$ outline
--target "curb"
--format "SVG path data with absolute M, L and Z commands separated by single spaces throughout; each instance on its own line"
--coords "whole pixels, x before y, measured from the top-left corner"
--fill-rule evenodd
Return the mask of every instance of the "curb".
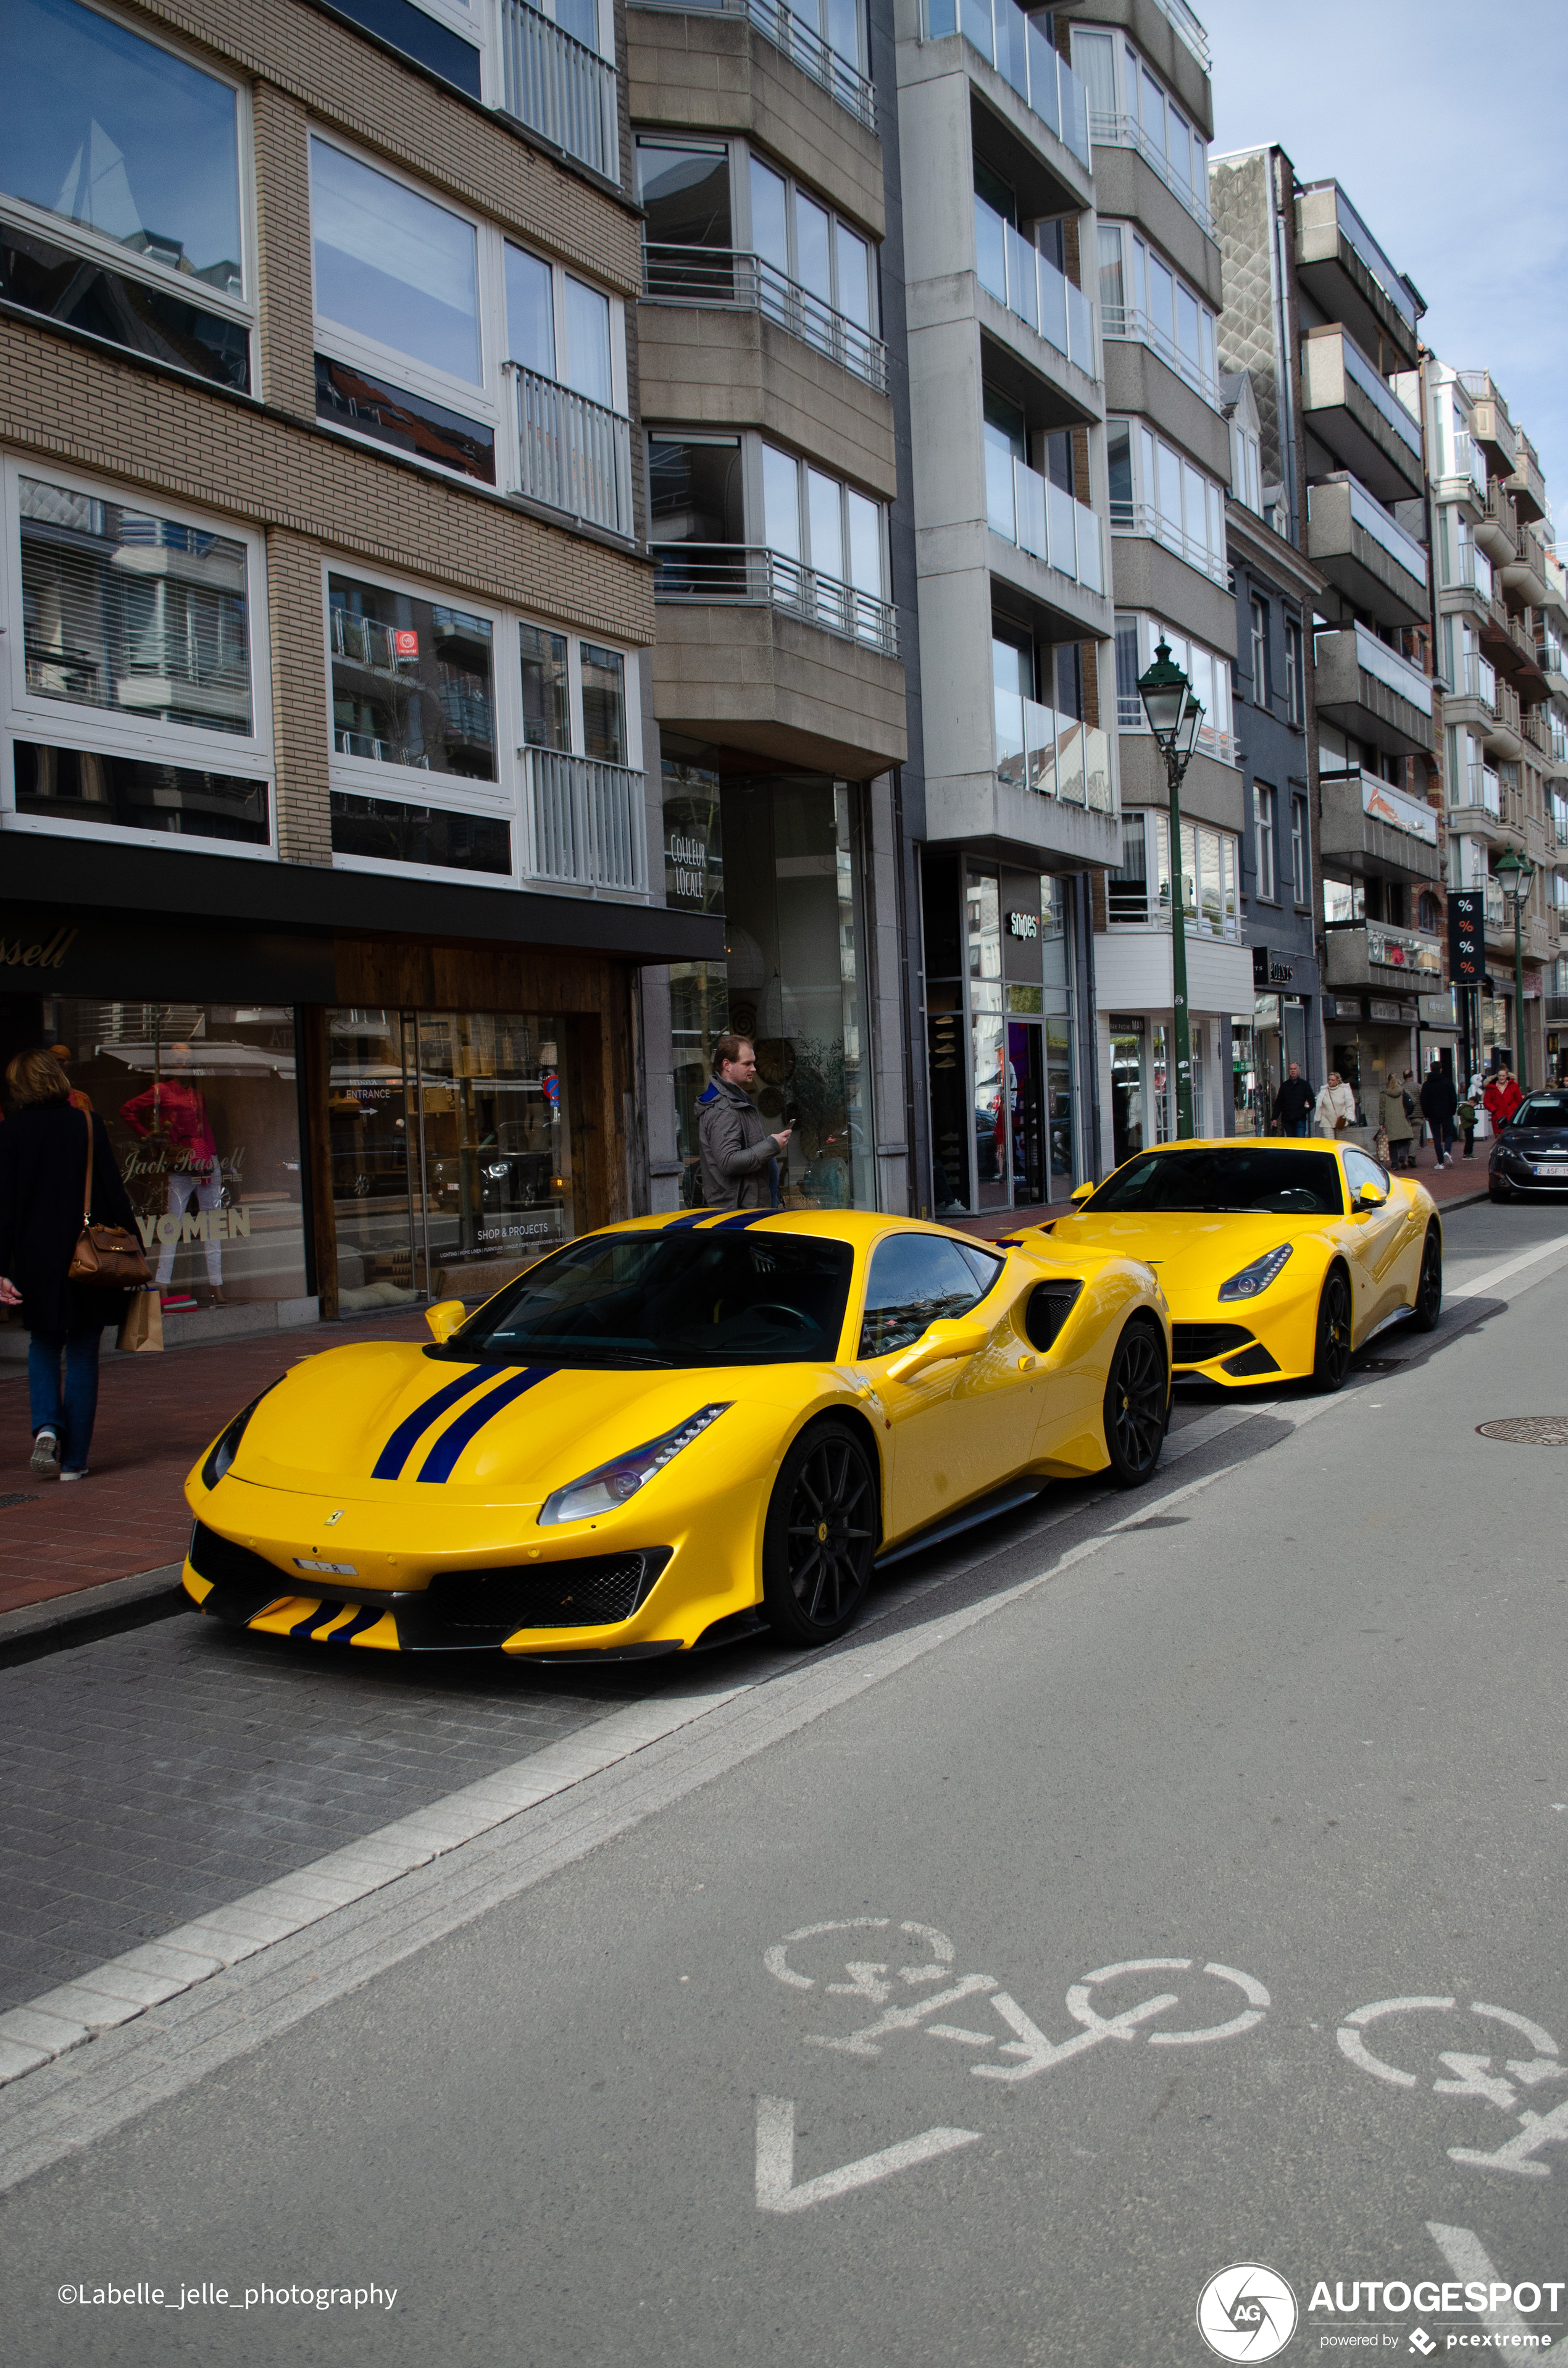
M 50 1654 L 158 1621 L 191 1606 L 178 1584 L 183 1564 L 176 1563 L 0 1612 L 0 1668 L 17 1666 Z

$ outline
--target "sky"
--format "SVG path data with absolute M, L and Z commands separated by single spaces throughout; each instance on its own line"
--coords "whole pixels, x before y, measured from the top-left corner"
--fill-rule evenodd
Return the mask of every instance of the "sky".
M 1564 546 L 1568 548 L 1568 177 L 1563 175 L 1558 98 L 1568 83 L 1568 0 L 1516 0 L 1508 6 L 1461 0 L 1193 0 L 1213 49 L 1214 154 L 1276 142 L 1289 154 L 1301 182 L 1335 177 L 1398 270 L 1407 273 L 1427 302 L 1421 335 L 1440 359 L 1459 369 L 1486 369 L 1537 448 Z

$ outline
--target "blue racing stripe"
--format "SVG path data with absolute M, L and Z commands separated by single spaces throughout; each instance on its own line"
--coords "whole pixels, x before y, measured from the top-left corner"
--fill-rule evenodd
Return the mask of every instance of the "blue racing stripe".
M 347 1645 L 357 1635 L 377 1623 L 384 1615 L 384 1606 L 374 1605 L 359 1608 L 354 1619 L 322 1640 L 329 1645 Z
M 313 1611 L 306 1617 L 292 1624 L 287 1632 L 290 1636 L 295 1638 L 308 1637 L 312 1630 L 330 1618 L 338 1615 L 344 1607 L 340 1604 L 335 1605 L 318 1600 Z
M 663 1230 L 668 1231 L 688 1229 L 723 1212 L 711 1209 L 700 1209 L 683 1215 L 677 1218 Z
M 398 1425 L 381 1452 L 370 1476 L 380 1479 L 397 1479 L 403 1464 L 420 1437 L 433 1422 L 477 1387 L 488 1377 L 481 1368 L 446 1385 Z
M 718 1219 L 709 1229 L 715 1231 L 745 1228 L 765 1221 L 792 1213 L 783 1209 L 770 1207 L 767 1209 L 747 1211 Z
M 551 1367 L 526 1368 L 488 1394 L 454 1420 L 434 1443 L 416 1478 L 421 1482 L 445 1483 L 465 1448 L 492 1417 L 558 1369 Z

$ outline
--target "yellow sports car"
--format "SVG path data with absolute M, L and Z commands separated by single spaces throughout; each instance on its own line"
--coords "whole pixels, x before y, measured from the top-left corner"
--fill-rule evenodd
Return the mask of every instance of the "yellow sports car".
M 1410 1314 L 1423 1331 L 1437 1327 L 1442 1304 L 1442 1234 L 1435 1203 L 1419 1181 L 1390 1173 L 1358 1146 L 1326 1141 L 1226 1139 L 1184 1142 L 1133 1156 L 1097 1187 L 1081 1188 L 1075 1214 L 1017 1236 L 1028 1244 L 1044 1235 L 1065 1258 L 1091 1250 L 1142 1260 L 1157 1272 L 1173 1313 L 1175 1372 L 1233 1386 L 1310 1377 L 1324 1392 L 1342 1388 L 1354 1353 L 1387 1322 Z
M 1169 1321 L 1150 1270 L 1111 1250 L 1062 1254 L 1049 1239 L 1004 1250 L 928 1225 L 865 1213 L 701 1212 L 635 1221 L 581 1238 L 539 1261 L 472 1315 L 456 1301 L 429 1310 L 430 1344 L 390 1339 L 342 1347 L 306 1360 L 236 1417 L 189 1475 L 186 1494 L 196 1520 L 183 1584 L 206 1613 L 274 1635 L 390 1650 L 493 1647 L 532 1659 L 634 1658 L 714 1644 L 763 1625 L 801 1645 L 828 1641 L 850 1625 L 880 1561 L 1031 1496 L 1047 1478 L 1104 1472 L 1127 1487 L 1147 1480 L 1162 1452 L 1170 1393 Z

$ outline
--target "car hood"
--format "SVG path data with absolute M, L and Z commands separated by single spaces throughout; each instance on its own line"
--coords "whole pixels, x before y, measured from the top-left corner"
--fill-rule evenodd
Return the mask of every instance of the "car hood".
M 334 1349 L 304 1360 L 261 1400 L 248 1424 L 232 1468 L 236 1477 L 256 1485 L 365 1502 L 403 1494 L 411 1482 L 439 1486 L 449 1497 L 529 1504 L 609 1460 L 680 1426 L 703 1406 L 744 1395 L 754 1404 L 778 1394 L 780 1374 L 796 1376 L 795 1396 L 821 1383 L 816 1367 L 619 1372 L 537 1365 L 475 1366 L 426 1356 L 417 1344 L 386 1342 Z
M 1153 1267 L 1176 1316 L 1196 1298 L 1210 1300 L 1221 1282 L 1282 1243 L 1295 1243 L 1334 1224 L 1333 1218 L 1274 1214 L 1189 1213 L 1147 1215 L 1131 1212 L 1078 1213 L 1058 1222 L 1051 1237 L 1059 1257 L 1071 1258 L 1076 1247 L 1136 1259 Z
M 1526 1129 L 1508 1129 L 1496 1138 L 1498 1150 L 1524 1155 L 1528 1157 L 1568 1152 L 1568 1127 L 1532 1127 Z

